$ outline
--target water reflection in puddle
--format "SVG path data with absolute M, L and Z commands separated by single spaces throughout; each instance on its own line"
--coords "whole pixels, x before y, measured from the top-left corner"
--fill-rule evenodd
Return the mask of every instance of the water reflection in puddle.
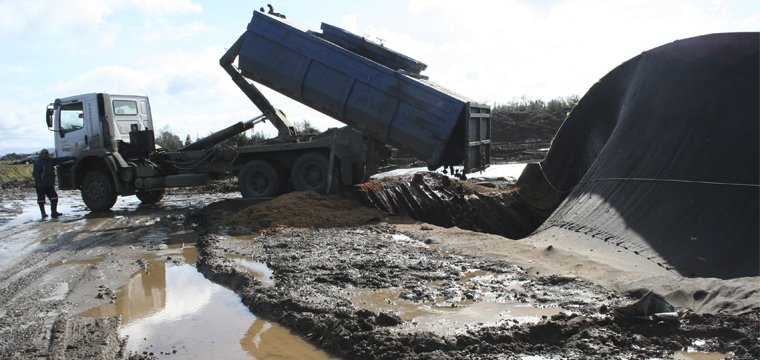
M 273 278 L 273 273 L 268 267 L 265 263 L 257 262 L 243 256 L 232 254 L 225 254 L 230 258 L 235 261 L 235 263 L 247 269 L 250 274 L 254 275 L 255 278 L 260 281 L 266 285 L 273 285 L 277 282 Z
M 559 314 L 564 310 L 556 307 L 536 307 L 529 303 L 496 301 L 495 295 L 491 293 L 488 287 L 479 287 L 479 284 L 491 284 L 497 281 L 501 286 L 520 287 L 507 275 L 497 275 L 481 270 L 474 270 L 464 273 L 457 282 L 463 286 L 477 288 L 482 301 L 467 300 L 447 302 L 442 297 L 433 302 L 418 303 L 399 297 L 405 289 L 365 289 L 347 293 L 355 307 L 375 311 L 394 311 L 407 323 L 396 328 L 401 332 L 422 331 L 431 331 L 443 334 L 451 334 L 470 325 L 494 325 L 501 321 L 507 320 L 517 323 L 536 323 L 544 318 Z M 426 284 L 432 287 L 441 286 L 444 281 L 431 281 Z
M 674 353 L 672 359 L 677 360 L 720 360 L 724 359 L 728 357 L 728 355 L 719 353 L 704 353 L 683 351 L 679 351 Z
M 356 308 L 367 309 L 377 312 L 386 311 L 394 311 L 404 320 L 409 322 L 397 328 L 400 332 L 423 331 L 431 331 L 446 334 L 473 324 L 493 325 L 502 320 L 511 320 L 520 323 L 530 322 L 535 323 L 541 320 L 544 316 L 549 317 L 561 313 L 562 309 L 554 307 L 546 308 L 537 308 L 530 304 L 515 302 L 505 303 L 486 301 L 475 301 L 468 300 L 456 303 L 429 302 L 423 303 L 418 303 L 398 297 L 402 289 L 366 289 L 349 293 L 349 297 Z
M 185 359 L 206 359 L 213 358 L 252 359 L 286 358 L 293 359 L 330 359 L 329 355 L 305 341 L 298 334 L 267 320 L 253 315 L 241 302 L 238 296 L 231 290 L 208 280 L 191 265 L 176 266 L 169 262 L 155 260 L 148 262 L 147 269 L 139 271 L 133 275 L 128 284 L 118 290 L 116 303 L 102 305 L 78 315 L 90 317 L 122 315 L 122 336 L 129 336 L 128 350 L 140 353 L 144 351 L 159 356 L 163 353 Z M 189 261 L 198 258 L 194 248 L 183 248 L 173 245 L 168 249 L 157 252 L 157 256 L 180 254 Z

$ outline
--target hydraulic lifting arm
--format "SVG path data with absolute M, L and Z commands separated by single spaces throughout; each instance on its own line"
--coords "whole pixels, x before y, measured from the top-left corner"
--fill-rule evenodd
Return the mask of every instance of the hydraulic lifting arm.
M 237 57 L 246 35 L 244 33 L 227 52 L 220 59 L 220 64 L 227 72 L 235 83 L 246 95 L 254 104 L 258 108 L 260 109 L 266 118 L 270 120 L 277 129 L 279 133 L 279 137 L 289 142 L 293 142 L 297 141 L 296 131 L 294 127 L 280 110 L 273 107 L 263 94 L 255 87 L 251 81 L 242 76 L 238 69 L 232 64 Z

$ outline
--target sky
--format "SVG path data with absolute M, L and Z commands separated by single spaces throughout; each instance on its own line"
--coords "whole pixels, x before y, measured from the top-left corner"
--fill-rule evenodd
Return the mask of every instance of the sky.
M 533 0 L 471 0 L 466 2 L 446 0 L 324 0 L 320 1 L 290 0 L 271 4 L 289 19 L 319 31 L 322 21 L 382 42 L 384 46 L 426 63 L 430 80 L 477 101 L 493 105 L 523 98 L 547 100 L 572 95 L 581 96 L 599 79 L 620 64 L 646 50 L 677 40 L 714 32 L 760 31 L 760 0 Z M 0 106 L 4 111 L 0 123 L 0 154 L 35 152 L 44 147 L 53 148 L 53 133 L 47 129 L 43 116 L 47 105 L 56 99 L 95 91 L 149 95 L 155 129 L 167 129 L 184 140 L 188 134 L 194 139 L 260 114 L 219 65 L 219 59 L 245 30 L 253 11 L 268 4 L 248 1 L 156 0 L 0 0 Z M 306 120 L 322 131 L 342 124 L 259 85 L 274 106 L 284 111 L 292 123 Z M 275 137 L 276 129 L 265 123 L 253 129 Z

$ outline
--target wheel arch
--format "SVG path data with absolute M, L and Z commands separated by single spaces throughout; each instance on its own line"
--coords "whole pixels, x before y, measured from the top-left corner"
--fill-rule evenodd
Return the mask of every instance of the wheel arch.
M 119 168 L 115 159 L 109 155 L 111 153 L 104 149 L 96 149 L 86 152 L 79 156 L 78 161 L 72 169 L 73 174 L 74 188 L 77 189 L 81 189 L 84 178 L 88 172 L 93 171 L 93 170 L 107 172 L 112 177 L 117 194 L 120 194 L 122 189 L 122 185 L 118 176 L 118 170 Z

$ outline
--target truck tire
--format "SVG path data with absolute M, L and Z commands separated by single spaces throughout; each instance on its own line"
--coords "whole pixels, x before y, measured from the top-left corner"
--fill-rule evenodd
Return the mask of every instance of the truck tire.
M 136 191 L 136 197 L 140 200 L 142 204 L 154 204 L 162 200 L 166 193 L 166 189 L 161 189 L 157 190 L 150 191 L 140 190 Z
M 239 177 L 238 182 L 241 193 L 244 198 L 263 198 L 276 196 L 280 187 L 278 174 L 270 163 L 262 160 L 255 160 L 245 165 L 241 171 Z
M 109 210 L 116 202 L 117 196 L 113 179 L 103 172 L 101 171 L 94 170 L 87 173 L 84 178 L 81 189 L 81 195 L 86 206 L 93 211 Z
M 328 186 L 328 171 L 329 163 L 326 157 L 318 153 L 312 152 L 301 155 L 294 163 L 291 170 L 291 180 L 294 190 L 299 191 L 311 190 L 320 193 L 324 193 Z

